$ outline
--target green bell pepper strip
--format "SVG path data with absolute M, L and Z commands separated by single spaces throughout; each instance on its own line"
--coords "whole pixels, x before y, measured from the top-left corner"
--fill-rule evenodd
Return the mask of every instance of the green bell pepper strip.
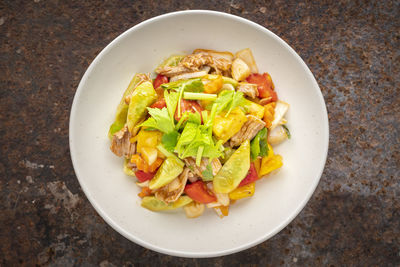
M 152 211 L 157 211 L 172 210 L 177 208 L 182 207 L 192 202 L 193 200 L 189 197 L 185 195 L 180 197 L 175 201 L 168 204 L 161 200 L 160 200 L 153 196 L 147 196 L 142 199 L 141 206 Z
M 149 188 L 152 190 L 157 189 L 169 183 L 173 180 L 180 174 L 182 173 L 184 165 L 182 161 L 178 160 L 174 157 L 167 157 L 162 164 L 155 175 L 151 180 L 149 184 Z
M 142 79 L 140 76 L 144 74 L 135 74 L 130 83 L 127 89 L 126 89 L 118 106 L 114 122 L 113 123 L 110 127 L 108 134 L 108 137 L 111 138 L 115 132 L 117 132 L 122 129 L 125 124 L 127 119 L 128 107 L 129 107 L 125 102 L 125 98 L 129 95 L 134 91 L 138 84 Z
M 222 167 L 218 173 L 214 177 L 213 182 L 213 186 L 216 193 L 229 193 L 235 189 L 246 176 L 250 167 L 250 143 L 247 139 L 232 155 Z
M 147 113 L 147 107 L 153 104 L 157 99 L 157 94 L 153 87 L 152 82 L 146 81 L 138 86 L 134 92 L 132 93 L 128 109 L 127 117 L 127 121 L 128 129 L 131 132 L 138 123 L 138 122 L 144 118 Z

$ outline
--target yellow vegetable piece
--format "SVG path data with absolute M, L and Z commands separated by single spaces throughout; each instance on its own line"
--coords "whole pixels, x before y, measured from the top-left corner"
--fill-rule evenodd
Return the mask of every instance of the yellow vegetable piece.
M 147 113 L 147 107 L 154 103 L 157 99 L 157 94 L 153 87 L 152 82 L 146 81 L 138 86 L 133 92 L 130 99 L 127 116 L 127 121 L 128 129 L 131 133 L 134 128 L 138 123 L 140 121 L 144 118 Z
M 255 60 L 251 51 L 249 48 L 248 48 L 241 50 L 236 53 L 236 57 L 242 59 L 249 67 L 252 73 L 258 73 L 258 69 Z
M 159 131 L 146 131 L 146 130 L 142 128 L 138 134 L 137 137 L 137 149 L 140 153 L 143 146 L 144 147 L 157 147 L 157 145 L 161 143 L 162 133 Z
M 271 157 L 267 156 L 262 159 L 261 167 L 260 172 L 260 176 L 262 176 L 266 175 L 275 170 L 280 168 L 283 165 L 282 158 L 280 155 L 272 155 Z
M 145 147 L 156 148 L 161 142 L 162 137 L 162 133 L 159 131 L 146 131 L 143 127 L 135 138 L 137 142 L 137 150 L 139 153 L 143 153 L 142 150 Z M 157 150 L 157 154 L 159 158 L 165 158 L 164 154 L 163 154 Z
M 229 194 L 229 198 L 233 200 L 238 200 L 244 198 L 253 196 L 253 195 L 255 191 L 255 182 L 248 184 L 237 188 L 230 193 Z
M 222 76 L 223 84 L 230 84 L 234 87 L 236 87 L 238 85 L 238 81 L 235 80 L 231 78 L 224 76 Z M 204 76 L 204 78 L 212 80 L 212 79 L 216 79 L 219 75 L 211 74 L 207 74 L 209 75 Z
M 160 200 L 153 196 L 147 196 L 142 199 L 141 206 L 152 211 L 157 211 L 170 210 L 185 206 L 193 201 L 190 197 L 186 196 L 182 196 L 180 197 L 174 202 L 166 204 L 164 201 Z
M 253 162 L 257 173 L 259 177 L 261 165 L 261 158 L 259 157 L 257 157 L 255 161 L 254 159 L 254 162 Z
M 158 150 L 156 148 L 152 147 L 143 147 L 141 150 L 141 154 L 143 158 L 147 163 L 148 165 L 152 165 L 155 162 L 157 158 Z
M 223 112 L 215 117 L 214 123 L 213 126 L 213 132 L 214 136 L 218 139 L 223 141 L 224 144 L 227 140 L 228 140 L 240 130 L 243 125 L 247 120 L 246 116 L 240 108 L 235 108 L 226 118 L 225 115 L 226 113 Z
M 232 62 L 231 73 L 232 76 L 235 80 L 240 81 L 241 81 L 247 78 L 251 73 L 251 71 L 249 67 L 242 59 L 238 58 L 237 58 Z
M 266 124 L 265 127 L 270 128 L 274 119 L 274 111 L 276 104 L 276 102 L 272 102 L 264 106 L 265 110 L 264 116 L 263 119 Z
M 261 119 L 263 119 L 265 112 L 265 108 L 262 106 L 258 104 L 247 99 L 246 98 L 243 102 L 243 106 L 250 115 L 253 115 Z
M 247 174 L 250 167 L 250 143 L 247 139 L 232 155 L 215 176 L 213 180 L 213 188 L 216 193 L 229 193 L 234 190 L 245 177 Z
M 149 188 L 152 190 L 157 189 L 169 183 L 173 180 L 181 173 L 182 173 L 184 164 L 177 159 L 173 157 L 168 157 L 162 164 L 155 175 L 151 180 L 149 184 Z
M 228 216 L 229 212 L 229 206 L 218 206 L 214 208 L 214 209 L 220 218 L 223 218 L 224 216 Z
M 214 79 L 209 79 L 205 80 L 206 84 L 205 82 L 204 89 L 204 93 L 213 94 L 218 93 L 220 90 L 223 84 L 223 80 L 221 75 L 216 75 L 218 76 Z

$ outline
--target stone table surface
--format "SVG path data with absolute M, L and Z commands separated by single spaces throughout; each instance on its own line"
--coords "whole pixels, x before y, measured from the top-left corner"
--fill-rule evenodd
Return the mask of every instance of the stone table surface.
M 400 101 L 400 1 L 231 1 L 215 3 L 211 1 L 105 1 L 0 1 L 0 132 L 1 136 L 0 189 L 0 265 L 56 265 L 61 266 L 78 265 L 97 266 L 184 265 L 188 266 L 233 265 L 319 265 L 400 266 L 400 149 L 399 145 Z M 93 59 L 107 44 L 124 31 L 144 20 L 168 12 L 186 9 L 209 9 L 223 11 L 249 19 L 266 27 L 288 42 L 301 56 L 314 74 L 322 90 L 329 114 L 330 136 L 329 155 L 320 183 L 308 204 L 292 223 L 274 237 L 253 248 L 229 256 L 207 259 L 188 259 L 169 256 L 150 251 L 125 239 L 104 222 L 91 206 L 81 189 L 75 175 L 70 158 L 68 139 L 69 115 L 74 94 L 82 76 Z

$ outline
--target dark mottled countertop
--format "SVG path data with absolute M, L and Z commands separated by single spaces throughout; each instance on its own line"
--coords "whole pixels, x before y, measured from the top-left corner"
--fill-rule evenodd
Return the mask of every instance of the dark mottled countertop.
M 217 4 L 210 1 L 149 1 L 57 1 L 32 0 L 28 1 L 0 1 L 0 131 L 1 135 L 0 190 L 0 266 L 24 264 L 55 265 L 63 266 L 77 264 L 108 266 L 157 265 L 191 265 L 200 266 L 241 264 L 282 265 L 327 265 L 394 266 L 400 264 L 400 158 L 399 133 L 400 113 L 400 5 L 399 1 L 253 1 L 231 1 Z M 144 20 L 163 13 L 184 9 L 210 9 L 223 11 L 244 17 L 265 26 L 289 43 L 302 57 L 316 77 L 326 101 L 330 122 L 330 143 L 327 163 L 319 185 L 309 203 L 291 224 L 271 239 L 253 248 L 230 256 L 207 259 L 185 259 L 163 255 L 143 248 L 127 240 L 112 229 L 99 217 L 84 195 L 75 176 L 69 155 L 68 136 L 69 114 L 74 94 L 81 77 L 93 59 L 108 43 L 125 30 Z

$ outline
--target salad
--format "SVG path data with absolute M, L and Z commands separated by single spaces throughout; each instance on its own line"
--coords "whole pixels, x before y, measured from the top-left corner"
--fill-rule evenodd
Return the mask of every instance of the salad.
M 108 134 L 111 141 L 111 151 L 116 155 L 124 158 L 123 170 L 127 175 L 135 177 L 140 190 L 141 206 L 152 211 L 159 211 L 183 208 L 188 218 L 194 218 L 202 215 L 206 207 L 215 210 L 221 218 L 228 215 L 229 207 L 239 200 L 250 197 L 254 194 L 257 181 L 279 169 L 283 165 L 281 156 L 274 153 L 273 147 L 291 137 L 284 117 L 289 107 L 287 103 L 278 99 L 271 77 L 268 73 L 259 73 L 254 57 L 250 49 L 246 48 L 235 54 L 203 49 L 197 49 L 188 55 L 171 55 L 155 69 L 156 77 L 152 80 L 149 74 L 139 73 L 135 74 L 118 105 L 115 120 L 111 126 Z

